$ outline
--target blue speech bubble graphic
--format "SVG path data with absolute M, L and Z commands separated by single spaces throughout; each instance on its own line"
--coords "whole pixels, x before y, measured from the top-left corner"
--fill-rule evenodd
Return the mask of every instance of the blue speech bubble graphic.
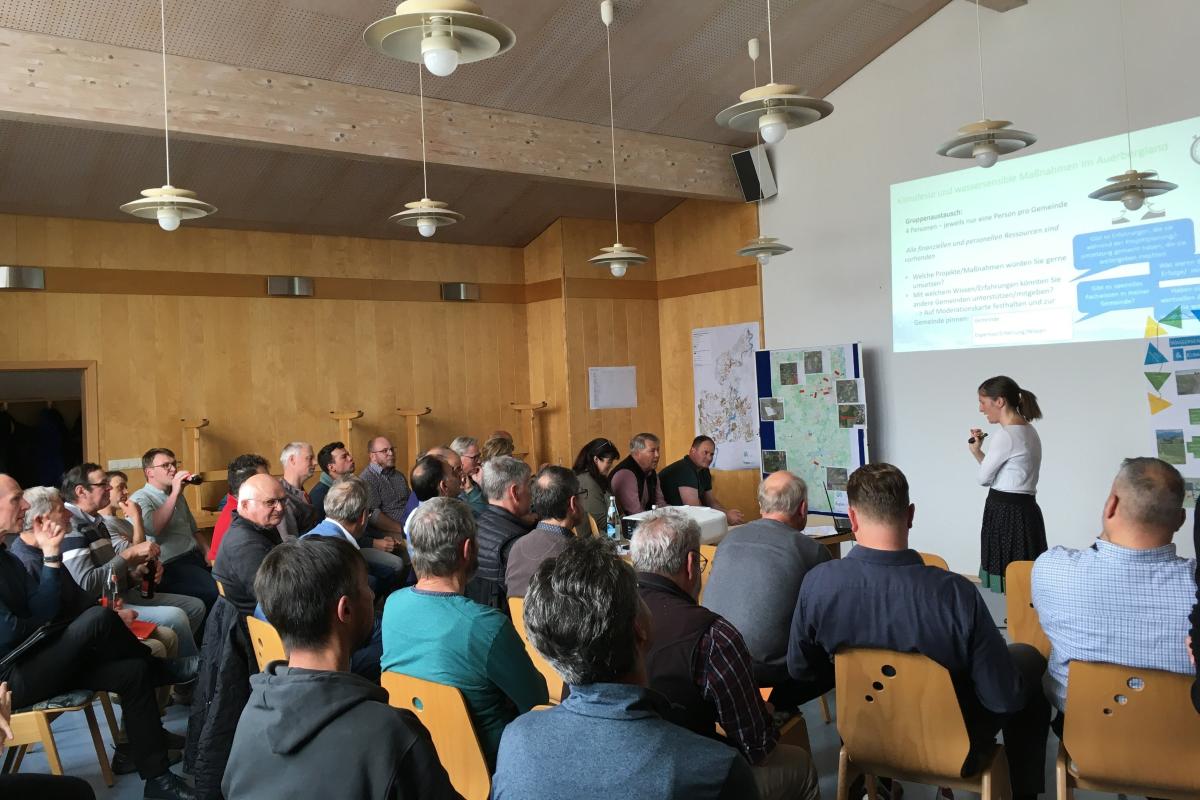
M 1159 291 L 1157 277 L 1150 275 L 1088 281 L 1078 285 L 1078 310 L 1085 315 L 1079 322 L 1110 311 L 1149 307 L 1156 302 L 1156 296 Z
M 1171 262 L 1196 255 L 1194 228 L 1192 219 L 1181 219 L 1076 235 L 1073 240 L 1074 265 L 1083 272 L 1074 279 L 1076 280 L 1124 265 L 1147 262 Z

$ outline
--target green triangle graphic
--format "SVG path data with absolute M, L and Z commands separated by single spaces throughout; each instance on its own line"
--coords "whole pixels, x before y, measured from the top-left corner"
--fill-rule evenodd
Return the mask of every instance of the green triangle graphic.
M 1161 391 L 1162 387 L 1170 376 L 1171 372 L 1145 372 L 1144 375 L 1154 387 L 1156 391 Z
M 1177 328 L 1182 328 L 1182 307 L 1177 307 L 1163 318 L 1158 321 L 1162 324 Z

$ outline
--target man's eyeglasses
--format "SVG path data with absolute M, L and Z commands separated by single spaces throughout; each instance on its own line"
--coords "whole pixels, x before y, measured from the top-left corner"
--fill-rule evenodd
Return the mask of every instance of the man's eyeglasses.
M 260 504 L 269 508 L 282 507 L 285 502 L 285 498 L 270 498 L 264 499 L 252 498 L 248 498 L 249 501 L 260 503 Z
M 395 452 L 395 447 L 386 447 L 388 448 L 383 448 L 375 450 L 370 451 L 370 454 Z
M 179 461 L 172 461 L 170 462 L 166 462 L 159 464 L 152 465 L 150 469 L 158 468 L 169 469 L 173 468 L 177 469 L 179 466 Z
M 105 488 L 109 488 L 109 484 L 106 482 L 99 483 L 89 483 L 85 485 L 94 489 Z
M 581 490 L 575 493 L 575 497 L 588 497 L 588 491 L 586 488 L 582 488 Z
M 708 569 L 709 560 L 704 555 L 696 551 L 696 554 L 698 558 L 699 568 L 700 572 L 703 573 Z

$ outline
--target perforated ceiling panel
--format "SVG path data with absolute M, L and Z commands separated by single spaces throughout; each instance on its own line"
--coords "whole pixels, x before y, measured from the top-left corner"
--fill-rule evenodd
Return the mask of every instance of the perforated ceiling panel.
M 765 47 L 759 68 L 760 82 L 766 82 L 766 0 L 618 0 L 613 33 L 617 124 L 621 127 L 722 143 L 745 143 L 745 137 L 717 127 L 712 118 L 752 83 L 745 43 L 752 36 L 760 36 Z M 416 67 L 380 56 L 362 44 L 361 33 L 368 23 L 394 12 L 394 0 L 166 0 L 168 53 L 413 94 L 417 89 Z M 549 117 L 608 124 L 603 27 L 596 0 L 480 0 L 484 11 L 515 29 L 518 45 L 504 56 L 462 68 L 449 78 L 428 77 L 425 91 L 433 97 Z M 899 30 L 906 30 L 928 14 L 929 4 L 915 0 L 773 0 L 777 81 L 813 88 L 864 63 Z M 153 51 L 159 48 L 158 0 L 0 0 L 0 26 Z
M 388 223 L 386 218 L 422 195 L 420 167 L 274 151 L 263 148 L 206 143 L 172 137 L 172 181 L 219 207 L 218 215 L 189 225 L 418 240 L 417 232 Z M 165 183 L 162 137 L 0 121 L 0 212 L 131 221 L 117 206 L 137 197 L 139 190 Z M 437 166 L 430 171 L 430 194 L 466 215 L 465 221 L 438 232 L 438 242 L 525 246 L 558 217 L 610 218 L 612 197 L 609 191 Z M 623 192 L 620 199 L 623 220 L 655 222 L 680 201 L 676 198 Z

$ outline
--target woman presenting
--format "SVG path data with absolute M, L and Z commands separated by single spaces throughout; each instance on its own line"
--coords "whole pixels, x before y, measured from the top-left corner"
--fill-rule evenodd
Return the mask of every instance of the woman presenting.
M 978 389 L 979 409 L 989 423 L 1001 425 L 1000 430 L 991 435 L 986 456 L 982 447 L 983 439 L 989 435 L 977 428 L 970 429 L 969 449 L 979 464 L 979 482 L 990 489 L 985 505 L 981 533 L 981 563 L 979 575 L 985 587 L 1001 593 L 1005 592 L 1005 570 L 1010 562 L 1034 559 L 1047 550 L 1044 521 L 1036 497 L 1041 459 L 1041 441 L 1031 422 L 1042 417 L 1035 395 L 1021 388 L 1010 377 L 998 376 L 984 381 Z

